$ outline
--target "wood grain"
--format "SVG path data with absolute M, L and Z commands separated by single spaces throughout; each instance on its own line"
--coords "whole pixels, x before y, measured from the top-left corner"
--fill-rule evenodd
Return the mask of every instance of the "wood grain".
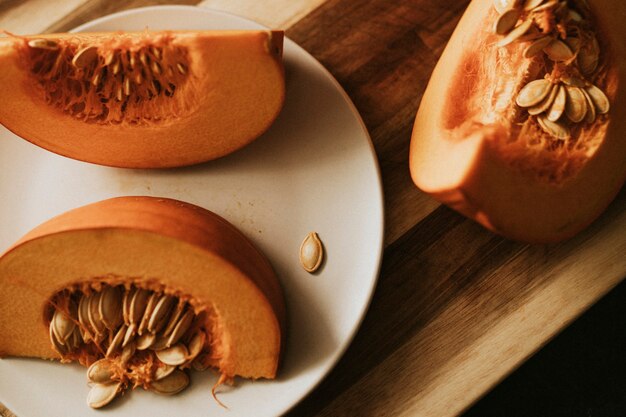
M 339 364 L 314 392 L 290 412 L 288 416 L 450 416 L 457 415 L 626 276 L 626 190 L 622 192 L 601 219 L 577 238 L 557 245 L 531 246 L 502 239 L 425 196 L 411 182 L 408 169 L 408 146 L 414 117 L 431 72 L 469 0 L 270 0 L 262 2 L 249 0 L 205 0 L 200 4 L 241 15 L 273 27 L 288 28 L 287 35 L 304 47 L 328 68 L 350 95 L 369 129 L 381 167 L 385 193 L 386 227 L 384 260 L 376 294 L 361 329 Z M 196 0 L 69 0 L 62 3 L 33 0 L 22 1 L 0 1 L 0 27 L 25 32 L 64 31 L 95 18 L 116 11 L 164 2 L 196 5 Z M 15 417 L 0 406 L 0 415 Z

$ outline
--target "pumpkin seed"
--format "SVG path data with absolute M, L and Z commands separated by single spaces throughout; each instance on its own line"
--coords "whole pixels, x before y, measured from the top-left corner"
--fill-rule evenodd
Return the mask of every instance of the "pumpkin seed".
M 201 352 L 203 350 L 206 337 L 205 333 L 199 330 L 194 336 L 189 343 L 188 348 L 189 354 L 188 352 L 187 361 L 191 361 L 195 359 Z
M 581 48 L 578 55 L 577 61 L 579 68 L 584 75 L 588 75 L 593 73 L 597 68 L 599 64 L 599 59 L 600 51 L 598 42 L 596 37 L 594 36 L 589 44 L 588 43 Z
M 88 318 L 92 328 L 94 331 L 96 339 L 100 340 L 103 335 L 105 330 L 105 326 L 99 313 L 99 304 L 101 295 L 100 291 L 96 293 L 92 294 L 89 298 Z
M 585 90 L 593 103 L 596 109 L 598 114 L 605 114 L 609 112 L 610 108 L 610 103 L 608 98 L 602 90 L 595 85 L 591 85 L 585 89 Z
M 118 349 L 122 347 L 125 334 L 126 334 L 127 328 L 124 324 L 118 330 L 116 334 L 110 344 L 105 354 L 105 357 L 111 357 Z
M 112 381 L 114 374 L 113 369 L 114 365 L 112 361 L 106 357 L 95 362 L 88 368 L 87 372 L 87 376 L 88 380 L 95 383 L 104 384 Z
M 156 339 L 157 336 L 155 334 L 146 332 L 138 337 L 136 340 L 136 348 L 139 350 L 144 350 L 150 348 Z
M 558 92 L 554 101 L 547 115 L 548 121 L 554 122 L 558 121 L 562 116 L 565 110 L 566 105 L 567 97 L 566 91 L 564 86 L 560 85 L 558 88 Z
M 55 310 L 51 323 L 53 330 L 58 341 L 64 344 L 69 339 L 73 332 L 75 327 L 75 323 L 65 313 L 58 310 Z
M 159 65 L 157 61 L 152 61 L 151 68 L 152 73 L 156 76 L 160 75 L 162 72 L 161 66 Z
M 122 345 L 122 347 L 125 347 L 129 342 L 133 340 L 133 339 L 136 334 L 137 328 L 137 324 L 135 323 L 131 323 L 127 328 Z
M 551 60 L 555 62 L 561 62 L 568 61 L 574 58 L 574 54 L 567 44 L 562 41 L 557 39 L 553 39 L 544 49 L 544 51 Z
M 151 350 L 155 351 L 159 351 L 168 348 L 169 346 L 167 345 L 168 339 L 167 337 L 159 336 L 158 336 L 154 342 L 150 347 Z
M 53 40 L 49 39 L 33 39 L 28 41 L 28 46 L 32 48 L 38 49 L 49 50 L 58 50 L 59 46 L 57 42 Z
M 177 325 L 180 318 L 186 310 L 186 302 L 180 300 L 177 305 L 174 311 L 171 315 L 168 323 L 162 333 L 163 336 L 168 337 Z
M 64 355 L 68 353 L 68 349 L 58 340 L 55 334 L 53 328 L 53 327 L 52 323 L 49 327 L 49 337 L 54 349 L 59 353 L 59 354 Z
M 157 351 L 156 350 L 156 355 L 159 360 L 165 364 L 177 366 L 183 364 L 186 360 L 189 352 L 185 345 L 181 344 L 177 344 L 169 348 Z
M 175 300 L 174 298 L 168 295 L 162 295 L 156 305 L 152 313 L 148 322 L 148 327 L 147 327 L 149 331 L 155 333 L 159 332 L 166 323 Z
M 300 262 L 303 268 L 308 272 L 312 273 L 316 271 L 321 264 L 324 255 L 323 250 L 323 246 L 316 232 L 310 232 L 303 241 L 300 247 Z
M 131 92 L 131 87 L 130 78 L 126 76 L 125 75 L 123 83 L 124 89 L 124 93 L 126 96 L 130 96 Z
M 188 386 L 190 381 L 188 375 L 184 371 L 178 370 L 174 370 L 171 374 L 164 378 L 160 380 L 154 381 L 150 384 L 150 389 L 155 392 L 164 395 L 173 395 L 183 390 Z
M 116 329 L 123 320 L 122 313 L 122 307 L 123 295 L 118 287 L 107 286 L 102 290 L 99 302 L 99 314 L 102 318 L 103 323 L 107 329 L 112 330 Z
M 531 115 L 537 115 L 548 111 L 554 102 L 558 93 L 559 89 L 557 84 L 551 84 L 550 91 L 549 95 L 540 103 L 538 105 L 528 108 L 528 113 Z
M 89 46 L 79 50 L 74 56 L 72 60 L 73 65 L 78 68 L 85 68 L 93 64 L 97 61 L 98 57 L 98 52 L 97 47 L 93 46 Z
M 160 296 L 156 293 L 152 293 L 149 298 L 140 324 L 138 330 L 138 335 L 142 335 L 144 330 L 147 329 L 148 324 L 157 302 Z
M 522 11 L 518 9 L 509 9 L 499 16 L 499 17 L 496 21 L 494 31 L 497 34 L 504 35 L 508 33 L 515 28 L 517 22 L 521 16 Z
M 521 37 L 526 34 L 533 25 L 532 19 L 528 19 L 523 22 L 512 30 L 502 39 L 498 41 L 497 46 L 502 47 L 506 46 L 513 42 Z
M 570 137 L 570 129 L 566 125 L 561 122 L 554 122 L 550 121 L 547 117 L 543 115 L 538 115 L 537 119 L 541 128 L 547 133 L 556 138 L 564 140 Z
M 177 343 L 187 331 L 190 327 L 192 323 L 195 316 L 194 312 L 190 309 L 186 311 L 186 312 L 176 325 L 167 342 L 166 346 L 169 347 Z
M 183 75 L 187 73 L 187 70 L 184 64 L 180 63 L 177 63 L 176 66 L 178 70 L 179 73 Z
M 90 323 L 88 318 L 89 304 L 90 298 L 84 294 L 79 301 L 78 314 L 78 318 L 82 337 L 85 342 L 89 341 L 93 338 L 92 334 L 93 330 Z
M 124 323 L 128 326 L 131 322 L 130 317 L 130 308 L 132 299 L 137 290 L 135 287 L 131 287 L 128 291 L 124 291 L 123 296 L 122 307 Z
M 524 52 L 524 58 L 531 58 L 535 56 L 541 52 L 547 47 L 549 43 L 551 43 L 553 38 L 549 36 L 545 36 L 536 40 L 532 44 L 528 46 Z
M 526 108 L 535 106 L 543 101 L 548 95 L 550 93 L 553 86 L 550 80 L 542 79 L 532 81 L 523 87 L 517 95 L 516 102 L 518 106 Z
M 143 289 L 138 289 L 135 293 L 131 301 L 130 308 L 130 322 L 138 325 L 143 317 L 152 293 L 151 291 Z
M 585 96 L 587 103 L 587 111 L 584 122 L 588 124 L 595 122 L 597 115 L 597 113 L 595 105 L 592 99 L 586 89 L 581 89 L 581 90 Z
M 581 79 L 575 76 L 563 75 L 560 79 L 562 82 L 568 86 L 578 87 L 581 88 L 586 86 L 586 83 Z
M 158 381 L 163 379 L 170 375 L 172 373 L 177 369 L 177 367 L 171 365 L 163 364 L 163 366 L 160 366 L 156 368 L 154 375 L 154 381 Z
M 95 409 L 100 408 L 106 405 L 112 401 L 120 390 L 122 385 L 121 382 L 112 382 L 114 383 L 102 384 L 97 383 L 93 385 L 88 395 L 87 399 L 87 403 L 90 407 Z
M 132 358 L 135 353 L 136 349 L 136 346 L 134 342 L 131 342 L 125 346 L 122 350 L 122 352 L 119 358 L 121 366 L 125 366 L 126 365 L 128 361 Z
M 588 105 L 586 98 L 580 88 L 573 86 L 565 86 L 568 98 L 565 111 L 567 116 L 572 122 L 577 123 L 583 121 L 587 112 Z

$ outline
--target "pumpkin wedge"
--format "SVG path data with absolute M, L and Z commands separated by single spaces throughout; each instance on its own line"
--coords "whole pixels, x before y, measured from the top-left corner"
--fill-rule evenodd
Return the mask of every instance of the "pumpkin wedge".
M 415 120 L 410 151 L 410 167 L 413 180 L 420 189 L 490 229 L 512 239 L 530 242 L 553 242 L 572 237 L 596 219 L 613 199 L 626 179 L 626 55 L 624 20 L 626 16 L 626 3 L 607 0 L 558 2 L 551 1 L 473 0 L 465 12 L 432 75 Z
M 284 341 L 285 309 L 281 287 L 268 261 L 234 226 L 205 209 L 175 200 L 146 197 L 122 197 L 99 202 L 70 211 L 52 219 L 29 232 L 0 258 L 0 357 L 15 356 L 50 358 L 79 362 L 89 368 L 88 378 L 98 387 L 93 396 L 117 383 L 116 390 L 139 385 L 152 390 L 183 388 L 188 379 L 182 370 L 191 366 L 197 369 L 216 368 L 222 375 L 222 380 L 238 376 L 254 378 L 275 378 Z
M 0 123 L 19 136 L 43 148 L 67 157 L 103 165 L 136 168 L 158 168 L 190 165 L 222 157 L 247 145 L 269 128 L 282 108 L 285 92 L 282 56 L 283 31 L 222 31 L 146 32 L 60 34 L 29 36 L 10 36 L 0 39 Z

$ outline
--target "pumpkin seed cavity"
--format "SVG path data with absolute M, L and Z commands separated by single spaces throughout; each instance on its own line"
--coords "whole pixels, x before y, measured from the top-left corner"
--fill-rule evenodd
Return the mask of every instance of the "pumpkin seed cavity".
M 64 362 L 76 360 L 88 366 L 87 378 L 92 388 L 86 402 L 93 408 L 104 407 L 127 388 L 140 386 L 161 394 L 171 395 L 182 391 L 190 382 L 185 370 L 193 365 L 194 369 L 205 369 L 210 350 L 206 336 L 207 312 L 196 313 L 193 307 L 185 298 L 167 294 L 162 290 L 153 290 L 141 288 L 135 285 L 110 285 L 103 283 L 95 287 L 82 290 L 68 289 L 55 295 L 51 301 L 49 333 L 52 346 Z M 141 334 L 136 331 L 144 323 Z
M 111 37 L 98 44 L 87 44 L 80 37 L 63 39 L 38 38 L 26 39 L 25 48 L 30 71 L 40 87 L 45 102 L 66 114 L 88 123 L 105 124 L 150 124 L 178 117 L 193 105 L 193 88 L 186 88 L 190 77 L 188 52 L 184 47 L 173 45 L 169 38 L 161 36 L 152 39 L 117 36 L 116 41 L 119 47 L 113 46 Z
M 589 125 L 598 121 L 598 115 L 608 114 L 610 107 L 610 101 L 606 94 L 592 82 L 600 66 L 601 49 L 596 35 L 591 28 L 589 9 L 584 0 L 492 0 L 498 15 L 493 32 L 503 37 L 497 43 L 497 47 L 504 47 L 515 42 L 528 42 L 523 54 L 526 59 L 543 59 L 545 71 L 542 78 L 530 81 L 518 91 L 515 101 L 518 106 L 528 111 L 530 123 L 537 123 L 543 131 L 555 140 L 567 140 L 571 138 L 572 131 L 576 125 Z

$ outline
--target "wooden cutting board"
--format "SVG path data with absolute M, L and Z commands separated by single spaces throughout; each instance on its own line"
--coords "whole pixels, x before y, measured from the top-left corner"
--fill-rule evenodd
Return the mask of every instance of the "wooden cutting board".
M 412 184 L 408 168 L 408 150 L 413 119 L 432 71 L 468 0 L 207 0 L 200 5 L 233 12 L 274 27 L 287 29 L 287 34 L 325 65 L 351 97 L 369 129 L 381 166 L 386 202 L 385 252 L 381 275 L 372 305 L 356 338 L 338 365 L 316 390 L 290 412 L 290 416 L 450 416 L 459 414 L 626 276 L 626 192 L 622 191 L 606 213 L 584 233 L 569 241 L 555 245 L 532 246 L 508 241 L 487 231 L 419 192 Z M 29 0 L 21 2 L 0 1 L 0 27 L 22 33 L 63 31 L 97 17 L 120 10 L 164 2 L 144 0 L 67 0 L 59 4 L 45 0 Z M 195 0 L 166 2 L 196 4 Z

